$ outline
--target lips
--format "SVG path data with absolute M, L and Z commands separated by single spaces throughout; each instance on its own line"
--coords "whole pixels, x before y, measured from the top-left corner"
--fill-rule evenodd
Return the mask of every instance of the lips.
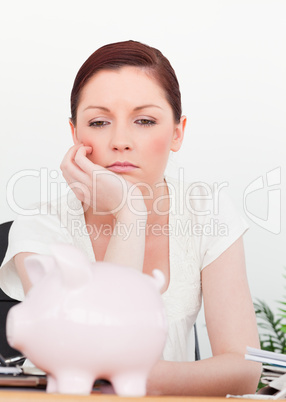
M 107 165 L 107 169 L 111 170 L 111 171 L 119 173 L 132 171 L 133 170 L 139 167 L 127 161 L 122 162 L 118 161 L 113 164 L 108 166 Z

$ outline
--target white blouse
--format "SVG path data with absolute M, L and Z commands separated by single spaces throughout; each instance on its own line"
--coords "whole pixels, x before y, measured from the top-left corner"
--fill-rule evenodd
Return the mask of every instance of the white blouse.
M 170 282 L 168 288 L 162 295 L 168 319 L 168 335 L 163 355 L 164 360 L 177 361 L 194 360 L 194 344 L 193 327 L 200 309 L 202 300 L 201 281 L 201 271 L 214 260 L 245 232 L 247 225 L 237 212 L 228 198 L 223 192 L 217 193 L 212 193 L 210 187 L 200 183 L 187 184 L 166 176 L 170 198 L 169 225 L 169 235 Z M 0 270 L 0 286 L 5 293 L 14 299 L 23 300 L 24 294 L 21 282 L 16 270 L 13 257 L 20 252 L 30 252 L 42 254 L 51 254 L 50 245 L 59 242 L 64 242 L 73 244 L 85 252 L 91 261 L 96 261 L 88 232 L 81 203 L 70 190 L 68 195 L 54 201 L 42 208 L 46 213 L 33 216 L 18 216 L 10 229 L 8 249 Z

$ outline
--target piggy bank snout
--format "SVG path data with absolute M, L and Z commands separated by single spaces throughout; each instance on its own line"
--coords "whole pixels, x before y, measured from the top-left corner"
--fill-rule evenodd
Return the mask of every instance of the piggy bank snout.
M 6 327 L 6 332 L 7 340 L 10 346 L 14 348 L 17 348 L 17 339 L 19 338 L 20 332 L 21 322 L 20 324 L 19 316 L 18 312 L 16 310 L 17 306 L 15 306 L 10 309 L 7 316 Z
M 15 315 L 12 308 L 9 312 L 8 312 L 6 324 L 6 332 L 7 340 L 10 346 L 13 347 L 14 345 L 13 341 L 14 337 L 14 331 Z

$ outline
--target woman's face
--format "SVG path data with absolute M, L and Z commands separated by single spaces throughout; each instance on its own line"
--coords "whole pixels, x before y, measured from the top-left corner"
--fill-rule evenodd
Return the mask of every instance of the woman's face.
M 80 143 L 92 147 L 92 152 L 88 157 L 94 163 L 102 166 L 118 174 L 122 174 L 130 182 L 137 183 L 141 182 L 153 185 L 162 181 L 170 150 L 178 151 L 182 142 L 186 118 L 182 116 L 181 123 L 175 124 L 172 109 L 166 99 L 164 91 L 155 80 L 138 67 L 127 66 L 116 70 L 103 70 L 95 74 L 84 87 L 81 95 L 77 111 L 77 122 L 75 127 L 71 124 L 72 131 L 75 144 Z

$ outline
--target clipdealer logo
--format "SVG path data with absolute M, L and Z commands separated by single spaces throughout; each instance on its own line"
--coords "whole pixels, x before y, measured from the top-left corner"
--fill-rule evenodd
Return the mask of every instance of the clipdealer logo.
M 247 186 L 244 192 L 243 199 L 244 211 L 248 218 L 256 224 L 262 228 L 274 234 L 279 234 L 281 230 L 281 169 L 282 168 L 278 167 L 266 173 L 266 179 L 262 176 L 258 177 Z M 256 215 L 253 211 L 251 212 L 247 204 L 247 200 L 251 197 L 252 194 L 257 192 L 261 193 L 260 198 L 262 202 L 262 197 L 265 197 L 265 192 L 267 196 L 267 210 L 266 219 L 264 219 L 260 216 Z
M 48 207 L 49 200 L 56 199 L 63 194 L 65 194 L 69 188 L 66 182 L 57 183 L 56 180 L 60 174 L 55 170 L 50 170 L 47 168 L 41 168 L 40 170 L 28 169 L 17 172 L 10 179 L 7 184 L 7 191 L 6 195 L 8 204 L 13 211 L 21 215 L 28 215 L 49 214 Z M 281 168 L 277 167 L 260 176 L 251 182 L 245 189 L 243 193 L 243 207 L 245 215 L 255 224 L 273 234 L 279 234 L 281 230 Z M 39 187 L 40 203 L 31 207 L 30 209 L 21 207 L 21 202 L 17 202 L 15 198 L 15 187 L 20 180 L 28 177 L 39 180 Z M 224 187 L 228 187 L 228 183 L 215 183 L 212 187 L 205 183 L 193 183 L 187 191 L 188 197 L 183 201 L 189 201 L 189 198 L 197 199 L 197 196 L 193 194 L 193 190 L 199 187 L 203 187 L 205 191 L 205 195 L 201 194 L 198 198 L 213 200 L 213 212 L 216 216 L 219 206 L 219 193 Z M 263 215 L 266 219 L 259 215 L 256 208 L 250 206 L 254 193 L 260 205 L 264 205 L 266 198 L 267 202 L 266 211 Z M 211 214 L 209 210 L 203 211 L 192 211 L 199 215 Z M 178 173 L 180 181 L 184 179 L 183 169 L 181 167 Z M 178 197 L 185 196 L 180 186 Z M 75 215 L 81 211 L 69 211 Z

